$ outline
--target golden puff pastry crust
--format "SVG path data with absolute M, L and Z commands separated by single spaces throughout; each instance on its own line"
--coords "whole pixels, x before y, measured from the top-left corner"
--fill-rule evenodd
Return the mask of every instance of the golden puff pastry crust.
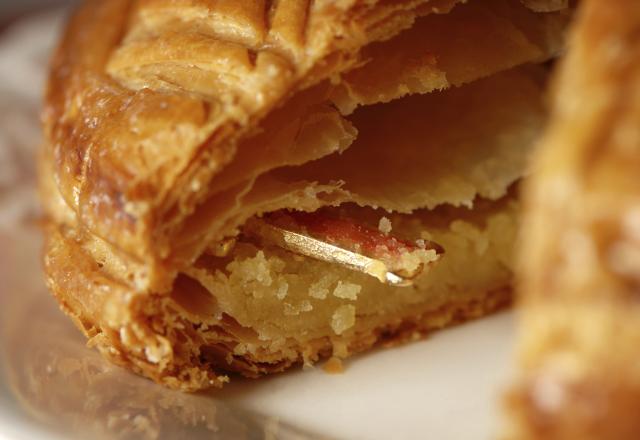
M 45 113 L 45 128 L 56 166 L 54 172 L 63 197 L 83 226 L 149 266 L 147 273 L 138 275 L 143 288 L 166 289 L 173 276 L 163 276 L 162 260 L 171 256 L 173 233 L 211 193 L 208 183 L 241 153 L 240 139 L 251 134 L 258 121 L 296 92 L 327 80 L 338 81 L 342 73 L 384 58 L 388 52 L 398 52 L 391 37 L 412 25 L 423 26 L 417 17 L 448 12 L 456 1 L 402 1 L 392 5 L 352 1 L 300 2 L 296 1 L 266 2 L 150 1 L 117 0 L 108 2 L 87 1 L 71 21 L 53 63 Z M 414 89 L 410 87 L 417 79 L 399 80 L 400 93 L 425 92 L 449 86 L 448 75 L 456 85 L 524 62 L 542 60 L 559 51 L 565 13 L 551 16 L 529 13 L 515 1 L 488 1 L 483 8 L 472 3 L 463 6 L 480 10 L 475 14 L 457 13 L 466 28 L 487 26 L 485 46 L 475 44 L 473 50 L 501 54 L 495 62 L 488 55 L 460 67 L 468 54 L 468 44 L 461 44 L 462 30 L 452 29 L 451 46 L 460 45 L 458 61 L 449 52 L 448 42 L 437 32 L 440 41 L 422 49 L 413 76 L 425 81 L 432 76 L 442 79 Z M 346 92 L 311 91 L 308 100 L 325 101 L 325 93 L 346 94 Z M 345 107 L 373 101 L 371 96 L 350 97 Z M 356 72 L 354 78 L 343 83 L 352 90 L 359 90 Z M 361 54 L 361 48 L 371 46 L 372 55 Z M 411 55 L 411 40 L 404 46 L 414 60 L 419 54 Z M 199 252 L 195 248 L 189 256 L 192 260 Z M 425 33 L 434 26 L 426 22 Z M 385 92 L 384 101 L 394 97 Z M 368 89 L 387 86 L 373 84 Z
M 508 302 L 512 244 L 517 224 L 516 181 L 525 173 L 528 151 L 546 118 L 542 101 L 546 69 L 524 64 L 542 62 L 561 52 L 567 9 L 538 14 L 518 0 L 456 1 L 452 0 L 358 1 L 325 1 L 86 0 L 71 20 L 52 64 L 44 114 L 46 141 L 40 164 L 40 187 L 47 217 L 44 265 L 49 286 L 65 310 L 105 356 L 163 384 L 187 390 L 222 385 L 231 371 L 253 377 L 326 356 L 344 357 L 382 340 L 398 340 L 492 311 Z M 376 228 L 386 211 L 395 233 L 424 242 L 434 238 L 445 247 L 446 257 L 408 288 L 390 287 L 368 276 L 246 239 L 242 227 L 249 218 L 284 209 L 328 212 Z M 230 237 L 240 241 L 222 256 L 218 252 Z
M 508 400 L 511 419 L 507 437 L 517 439 L 631 439 L 640 436 L 640 421 L 636 415 L 640 399 L 638 348 L 640 341 L 640 310 L 637 297 L 640 285 L 640 8 L 637 1 L 621 0 L 606 2 L 590 0 L 583 2 L 570 39 L 571 48 L 557 78 L 551 124 L 543 139 L 536 160 L 535 172 L 526 190 L 527 214 L 523 228 L 523 247 L 520 254 L 523 292 L 518 353 L 520 377 Z

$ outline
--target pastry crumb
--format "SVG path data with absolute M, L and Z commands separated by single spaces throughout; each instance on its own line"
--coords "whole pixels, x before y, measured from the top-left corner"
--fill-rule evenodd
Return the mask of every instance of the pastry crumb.
M 344 366 L 342 360 L 336 357 L 331 357 L 325 363 L 322 368 L 326 373 L 331 374 L 340 374 L 344 372 Z

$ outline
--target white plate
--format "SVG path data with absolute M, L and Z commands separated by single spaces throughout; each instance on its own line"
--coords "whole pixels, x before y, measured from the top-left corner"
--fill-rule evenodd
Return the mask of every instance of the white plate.
M 393 349 L 377 350 L 350 360 L 343 375 L 328 375 L 320 369 L 300 370 L 255 381 L 237 379 L 220 391 L 195 396 L 172 392 L 106 363 L 96 352 L 84 346 L 84 339 L 58 310 L 43 284 L 39 261 L 39 231 L 30 223 L 35 217 L 32 147 L 38 144 L 37 113 L 39 88 L 33 85 L 42 84 L 46 57 L 61 21 L 58 15 L 29 20 L 6 36 L 0 46 L 0 186 L 0 438 L 197 438 L 337 438 L 360 439 L 487 439 L 496 436 L 500 391 L 508 376 L 513 327 L 511 313 L 504 313 L 438 333 L 429 339 Z

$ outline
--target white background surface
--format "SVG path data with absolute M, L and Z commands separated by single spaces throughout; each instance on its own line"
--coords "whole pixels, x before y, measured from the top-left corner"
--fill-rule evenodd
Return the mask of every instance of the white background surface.
M 329 375 L 318 369 L 307 372 L 295 372 L 254 382 L 232 383 L 220 393 L 221 398 L 258 411 L 266 409 L 312 432 L 327 434 L 333 437 L 355 439 L 418 439 L 425 438 L 459 440 L 494 438 L 498 431 L 498 405 L 501 391 L 507 377 L 513 329 L 512 313 L 501 314 L 437 333 L 429 339 L 395 348 L 374 351 L 348 362 L 345 374 Z

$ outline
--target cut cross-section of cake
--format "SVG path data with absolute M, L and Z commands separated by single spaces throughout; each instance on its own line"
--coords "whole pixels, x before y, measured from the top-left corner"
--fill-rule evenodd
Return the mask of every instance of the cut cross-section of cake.
M 517 181 L 526 173 L 529 152 L 545 120 L 543 97 L 548 67 L 541 65 L 560 53 L 569 10 L 557 1 L 537 2 L 535 9 L 518 0 L 292 1 L 112 0 L 85 2 L 71 20 L 52 64 L 44 116 L 47 141 L 40 164 L 40 186 L 46 213 L 45 269 L 48 285 L 65 310 L 107 358 L 166 385 L 188 391 L 222 384 L 232 372 L 253 377 L 331 356 L 339 359 L 383 341 L 394 342 L 420 337 L 430 331 L 491 312 L 509 303 L 514 241 L 518 223 Z

